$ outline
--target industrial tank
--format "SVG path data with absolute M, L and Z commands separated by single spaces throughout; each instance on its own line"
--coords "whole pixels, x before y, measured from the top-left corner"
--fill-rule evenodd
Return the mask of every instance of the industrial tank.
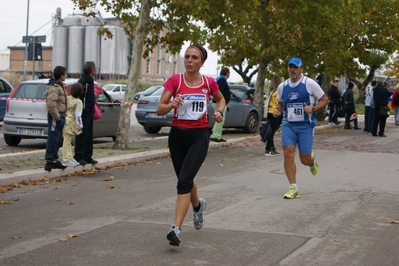
M 116 50 L 120 48 L 119 47 L 117 43 L 116 36 L 117 28 L 119 27 L 113 26 L 108 26 L 109 31 L 113 34 L 113 38 L 111 39 L 110 39 L 105 36 L 101 36 L 101 48 L 100 71 L 99 75 L 100 74 L 105 78 L 110 78 L 110 79 L 114 77 L 113 74 L 115 74 L 116 62 Z
M 100 45 L 101 37 L 96 33 L 102 28 L 98 26 L 86 26 L 85 29 L 85 40 L 84 57 L 84 61 L 94 61 L 96 65 L 100 65 L 99 55 L 100 57 Z
M 54 41 L 52 55 L 52 69 L 56 66 L 60 65 L 61 66 L 67 67 L 68 43 L 68 36 L 69 28 L 60 26 L 58 26 L 53 28 Z
M 67 27 L 72 26 L 80 26 L 81 24 L 81 18 L 82 17 L 78 16 L 71 15 L 66 17 L 63 20 L 63 25 Z
M 128 37 L 125 33 L 123 29 L 124 28 L 118 27 L 117 32 L 116 40 L 118 45 L 118 49 L 116 49 L 116 68 L 115 73 L 120 76 L 117 78 L 126 76 L 128 71 L 128 51 L 129 47 L 128 42 Z
M 102 24 L 102 23 L 98 17 L 88 17 L 82 16 L 81 19 L 81 25 L 84 26 L 101 26 Z
M 70 26 L 69 29 L 68 55 L 68 63 L 67 70 L 71 77 L 79 77 L 79 75 L 82 71 L 82 67 L 84 62 L 84 55 L 83 55 L 85 35 L 85 28 L 80 26 Z

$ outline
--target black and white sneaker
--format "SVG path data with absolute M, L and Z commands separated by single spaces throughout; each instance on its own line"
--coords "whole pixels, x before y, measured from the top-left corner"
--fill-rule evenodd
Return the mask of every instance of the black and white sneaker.
M 202 228 L 205 222 L 204 216 L 204 212 L 206 207 L 206 200 L 202 198 L 199 198 L 200 205 L 200 209 L 197 213 L 193 208 L 193 222 L 195 229 L 199 230 L 200 229 Z
M 175 226 L 174 225 L 170 231 L 169 231 L 167 235 L 167 239 L 169 240 L 169 244 L 175 246 L 179 246 L 181 241 L 181 229 L 179 227 Z
M 265 156 L 275 156 L 279 154 L 279 153 L 272 149 L 268 150 L 265 151 Z

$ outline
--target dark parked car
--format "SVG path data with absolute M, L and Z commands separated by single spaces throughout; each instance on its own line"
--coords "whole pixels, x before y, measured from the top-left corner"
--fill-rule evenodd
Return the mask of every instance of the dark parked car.
M 0 121 L 3 121 L 6 107 L 6 99 L 3 98 L 7 98 L 13 89 L 12 85 L 5 79 L 0 77 Z
M 47 122 L 47 111 L 45 105 L 45 95 L 48 79 L 40 79 L 22 82 L 16 87 L 7 99 L 6 110 L 2 128 L 5 142 L 10 146 L 16 146 L 20 143 L 21 139 L 28 138 L 47 138 L 48 129 Z M 115 102 L 104 90 L 102 95 L 101 93 L 97 100 L 100 105 L 103 114 L 100 121 L 94 121 L 94 128 L 93 132 L 95 138 L 104 137 L 112 137 L 115 141 L 120 113 L 120 104 Z M 69 95 L 69 86 L 78 81 L 77 79 L 67 79 L 64 83 L 67 85 L 66 90 Z M 101 86 L 96 83 L 95 86 Z
M 245 96 L 246 91 L 244 90 L 231 90 L 230 108 L 226 115 L 224 126 L 224 128 L 240 128 L 244 130 L 244 132 L 251 133 L 256 132 L 261 121 L 262 116 L 260 110 L 253 104 L 246 102 L 247 96 Z M 164 89 L 162 88 L 153 93 L 152 95 L 144 97 L 140 97 L 137 103 L 137 108 L 135 113 L 138 123 L 142 125 L 147 133 L 153 134 L 157 134 L 162 127 L 167 127 L 171 126 L 173 115 L 173 110 L 166 115 L 162 116 L 157 116 L 156 111 L 160 98 Z M 213 114 L 214 112 L 211 101 L 208 105 L 208 114 Z M 214 121 L 211 117 L 209 120 L 209 128 L 213 128 Z

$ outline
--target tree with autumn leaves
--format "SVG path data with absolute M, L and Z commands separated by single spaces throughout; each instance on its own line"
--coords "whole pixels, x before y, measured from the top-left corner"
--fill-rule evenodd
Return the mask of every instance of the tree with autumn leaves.
M 374 71 L 386 63 L 389 57 L 397 50 L 399 41 L 399 21 L 396 6 L 396 0 L 321 0 L 317 1 L 299 0 L 238 0 L 234 1 L 212 0 L 194 0 L 190 1 L 176 0 L 157 1 L 143 0 L 106 1 L 71 0 L 89 15 L 95 5 L 100 5 L 122 21 L 126 32 L 135 42 L 135 56 L 145 56 L 158 45 L 165 46 L 172 53 L 179 52 L 185 41 L 207 43 L 210 49 L 219 54 L 221 64 L 231 66 L 248 84 L 257 73 L 255 99 L 255 104 L 260 107 L 263 103 L 263 91 L 265 79 L 276 74 L 287 77 L 287 60 L 291 57 L 298 56 L 302 58 L 305 64 L 305 71 L 311 78 L 323 72 L 325 78 L 323 86 L 326 90 L 332 77 L 346 74 L 362 91 L 374 75 Z M 126 148 L 130 113 L 129 105 L 124 105 L 122 110 L 118 134 L 115 148 L 120 149 Z M 129 86 L 123 102 L 132 103 L 137 86 L 139 60 L 133 60 L 129 77 Z

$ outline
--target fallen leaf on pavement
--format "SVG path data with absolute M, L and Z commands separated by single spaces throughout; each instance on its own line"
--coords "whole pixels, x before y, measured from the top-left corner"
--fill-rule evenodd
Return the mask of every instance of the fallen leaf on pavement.
M 63 199 L 59 198 L 55 198 L 56 201 L 61 201 Z
M 2 200 L 1 202 L 0 200 L 0 204 L 9 204 L 12 202 L 9 200 Z
M 220 168 L 221 167 L 225 166 L 223 164 L 219 164 Z
M 68 237 L 71 238 L 77 237 L 79 236 L 71 233 L 68 233 Z
M 114 187 L 114 185 L 110 184 L 108 186 L 109 189 L 113 189 Z
M 19 236 L 13 236 L 12 239 L 21 239 L 23 237 Z
M 73 205 L 73 202 L 70 202 L 70 201 L 66 204 L 69 205 Z
M 389 221 L 389 223 L 398 224 L 399 224 L 399 220 L 394 220 L 396 221 Z
M 114 180 L 114 176 L 110 176 L 109 178 L 102 180 L 105 181 L 110 181 Z
M 59 242 L 66 242 L 69 240 L 66 238 L 59 238 Z

